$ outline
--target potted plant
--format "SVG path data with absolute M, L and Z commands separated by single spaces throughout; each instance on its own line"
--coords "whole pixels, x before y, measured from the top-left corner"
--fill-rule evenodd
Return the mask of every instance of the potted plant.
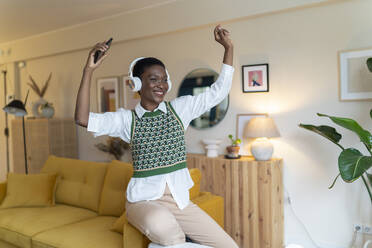
M 226 155 L 230 158 L 238 158 L 239 156 L 239 152 L 240 148 L 239 144 L 241 144 L 241 139 L 234 139 L 232 134 L 229 134 L 228 136 L 231 141 L 231 145 L 226 147 L 228 154 Z
M 50 115 L 51 110 L 47 110 L 47 116 L 44 116 L 43 113 L 39 112 L 39 109 L 41 109 L 41 106 L 47 104 L 47 101 L 43 98 L 49 85 L 50 80 L 52 75 L 52 73 L 50 73 L 44 85 L 40 88 L 32 77 L 33 76 L 29 75 L 29 80 L 30 78 L 31 83 L 27 83 L 31 88 L 39 97 L 39 99 L 33 102 L 32 103 L 32 111 L 34 116 L 37 117 L 46 117 Z M 54 115 L 54 110 L 53 113 Z
M 334 180 L 332 184 L 329 188 L 333 187 L 339 175 L 345 182 L 350 183 L 360 178 L 363 180 L 372 203 L 371 184 L 372 186 L 372 174 L 368 173 L 367 170 L 372 167 L 372 136 L 370 132 L 362 128 L 355 120 L 348 118 L 338 117 L 317 113 L 318 116 L 330 118 L 333 122 L 353 132 L 359 136 L 360 140 L 366 148 L 369 154 L 370 155 L 363 155 L 358 149 L 352 148 L 344 148 L 339 142 L 343 136 L 337 132 L 335 128 L 325 125 L 316 126 L 307 124 L 299 124 L 299 126 L 306 129 L 314 132 L 326 138 L 338 146 L 342 150 L 339 155 L 338 160 L 339 173 Z M 370 116 L 372 119 L 372 109 L 370 112 Z

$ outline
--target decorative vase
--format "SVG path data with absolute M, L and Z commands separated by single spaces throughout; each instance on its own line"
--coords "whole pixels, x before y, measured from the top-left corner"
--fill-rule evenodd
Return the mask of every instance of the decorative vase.
M 54 112 L 55 112 L 53 107 L 51 106 L 45 106 L 47 107 L 43 107 L 41 108 L 42 112 L 42 116 L 46 118 L 52 118 L 54 116 Z
M 223 141 L 220 139 L 203 139 L 203 142 L 206 146 L 207 153 L 207 157 L 218 157 L 218 150 L 219 144 Z
M 32 112 L 35 117 L 39 118 L 43 117 L 42 113 L 39 110 L 40 106 L 47 103 L 47 101 L 41 97 L 42 98 L 40 98 L 36 101 L 32 102 Z
M 239 154 L 240 146 L 227 146 L 226 149 L 228 153 L 227 156 L 231 158 L 235 158 L 239 157 Z
M 272 156 L 273 152 L 273 146 L 271 142 L 270 142 L 268 138 L 257 138 L 251 145 L 251 152 L 255 159 L 255 160 L 260 161 L 270 160 Z

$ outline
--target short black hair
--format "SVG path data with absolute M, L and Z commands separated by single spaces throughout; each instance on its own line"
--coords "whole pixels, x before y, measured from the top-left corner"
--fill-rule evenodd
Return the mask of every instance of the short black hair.
M 161 65 L 165 70 L 165 66 L 163 62 L 156 58 L 152 57 L 147 57 L 145 58 L 140 60 L 136 62 L 135 66 L 133 68 L 133 77 L 138 77 L 140 78 L 143 73 L 144 73 L 145 69 L 153 65 Z

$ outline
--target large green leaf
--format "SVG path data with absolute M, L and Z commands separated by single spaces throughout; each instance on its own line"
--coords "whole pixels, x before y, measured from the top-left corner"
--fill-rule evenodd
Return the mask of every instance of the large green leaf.
M 367 61 L 367 66 L 370 72 L 372 72 L 372 58 L 368 58 Z
M 346 118 L 331 116 L 323 114 L 317 113 L 318 116 L 324 117 L 328 117 L 335 123 L 341 126 L 354 132 L 358 135 L 360 139 L 366 146 L 368 150 L 371 150 L 372 146 L 372 136 L 370 132 L 362 128 L 355 120 L 348 118 Z
M 357 179 L 365 172 L 370 168 L 372 167 L 372 157 L 370 156 L 364 156 L 361 152 L 356 149 L 352 148 L 350 148 L 343 150 L 340 154 L 338 160 L 338 164 L 340 173 L 343 180 L 347 182 L 352 182 Z
M 341 149 L 345 149 L 338 143 L 342 137 L 342 135 L 337 132 L 336 129 L 330 126 L 325 125 L 317 126 L 306 124 L 299 124 L 299 126 L 306 129 L 314 132 L 328 139 L 337 145 L 341 147 Z

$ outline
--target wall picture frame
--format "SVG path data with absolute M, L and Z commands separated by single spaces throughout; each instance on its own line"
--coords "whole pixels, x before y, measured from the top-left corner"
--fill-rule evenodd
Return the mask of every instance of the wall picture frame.
M 250 113 L 246 114 L 237 114 L 236 125 L 236 138 L 242 139 L 241 140 L 239 155 L 251 155 L 249 147 L 249 138 L 245 137 L 244 134 L 244 130 L 248 123 L 251 118 L 255 117 L 259 117 L 268 116 L 268 113 Z
M 372 57 L 372 48 L 367 49 L 353 50 L 347 50 L 339 51 L 338 55 L 339 65 L 339 80 L 340 88 L 339 93 L 340 101 L 372 100 L 372 73 L 368 69 L 366 62 L 368 58 Z
M 242 68 L 242 89 L 243 93 L 267 92 L 269 92 L 269 66 L 266 62 L 265 64 L 261 64 L 243 65 Z
M 99 113 L 108 112 L 115 112 L 119 107 L 119 81 L 118 77 L 104 77 L 102 78 L 97 78 L 97 100 L 98 108 L 97 108 Z
M 126 109 L 134 109 L 136 105 L 140 102 L 140 96 L 138 92 L 133 92 L 129 86 L 129 83 L 128 74 L 121 76 L 121 86 L 122 98 L 121 96 L 122 102 L 122 106 Z

